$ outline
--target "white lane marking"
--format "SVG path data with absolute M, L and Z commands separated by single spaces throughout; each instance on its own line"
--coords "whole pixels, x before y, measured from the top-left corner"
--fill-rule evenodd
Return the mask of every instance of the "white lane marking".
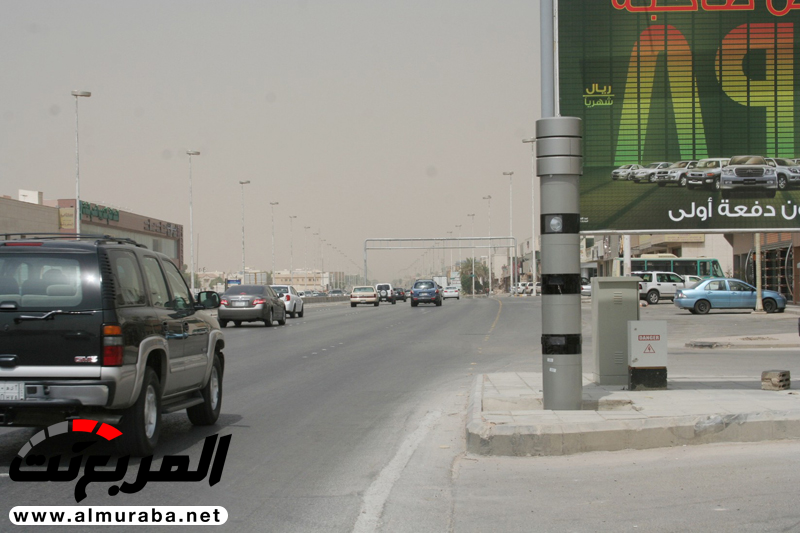
M 434 411 L 426 414 L 417 429 L 403 441 L 394 457 L 383 469 L 367 490 L 363 499 L 360 513 L 353 529 L 353 533 L 368 533 L 375 532 L 379 524 L 379 520 L 386 502 L 394 485 L 399 479 L 405 467 L 416 450 L 428 433 L 433 427 L 441 416 L 441 411 Z

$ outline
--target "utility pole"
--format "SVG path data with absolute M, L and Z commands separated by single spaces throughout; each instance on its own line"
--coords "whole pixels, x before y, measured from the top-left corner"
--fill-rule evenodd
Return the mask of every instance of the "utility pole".
M 513 187 L 512 183 L 514 171 L 510 172 L 503 172 L 503 176 L 509 176 L 509 215 L 510 229 L 509 236 L 513 237 Z M 516 257 L 516 246 L 509 258 L 509 273 L 510 279 L 509 294 L 512 294 L 512 290 L 514 285 L 516 266 L 515 255 Z
M 475 214 L 469 214 L 466 216 L 471 217 L 472 221 L 472 231 L 473 239 L 471 240 L 472 244 L 472 256 L 471 260 L 472 270 L 471 274 L 472 282 L 472 297 L 474 300 L 475 296 L 475 258 L 474 237 L 475 233 L 474 232 L 474 220 Z
M 482 198 L 488 200 L 489 238 L 490 236 L 489 245 L 489 257 L 488 255 L 489 263 L 489 290 L 488 297 L 492 297 L 492 268 L 493 250 L 491 236 L 491 195 L 488 195 Z

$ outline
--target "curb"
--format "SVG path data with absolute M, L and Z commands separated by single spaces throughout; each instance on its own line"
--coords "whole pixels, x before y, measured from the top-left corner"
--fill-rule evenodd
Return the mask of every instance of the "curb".
M 484 378 L 482 374 L 476 378 L 471 392 L 467 415 L 466 432 L 467 452 L 487 456 L 553 456 L 602 451 L 616 451 L 628 449 L 645 449 L 729 442 L 752 442 L 788 439 L 800 439 L 800 411 L 757 411 L 737 414 L 723 413 L 610 420 L 599 422 L 550 422 L 530 425 L 514 424 L 497 424 L 484 420 L 481 410 Z

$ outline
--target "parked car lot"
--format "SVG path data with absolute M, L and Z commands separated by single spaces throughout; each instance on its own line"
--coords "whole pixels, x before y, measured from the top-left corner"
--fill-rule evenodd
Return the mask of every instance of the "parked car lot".
M 266 327 L 273 327 L 275 320 L 280 325 L 286 325 L 287 311 L 284 301 L 270 286 L 254 285 L 238 285 L 229 287 L 223 295 L 218 314 L 220 326 L 225 328 L 229 322 L 233 322 L 234 326 L 239 327 L 245 322 L 251 322 L 262 321 Z
M 673 303 L 680 309 L 687 309 L 693 314 L 706 314 L 713 309 L 756 309 L 756 288 L 738 279 L 712 278 L 701 282 L 691 289 L 686 288 L 677 290 Z M 784 312 L 786 305 L 786 299 L 776 291 L 762 290 L 762 307 L 767 313 Z

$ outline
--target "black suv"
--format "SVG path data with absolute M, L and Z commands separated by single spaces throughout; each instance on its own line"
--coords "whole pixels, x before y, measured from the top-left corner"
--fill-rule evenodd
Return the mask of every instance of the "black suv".
M 50 236 L 0 241 L 0 426 L 43 426 L 73 418 L 88 418 L 116 425 L 123 434 L 115 440 L 122 452 L 137 455 L 152 455 L 160 435 L 162 414 L 185 409 L 192 424 L 211 425 L 217 421 L 221 409 L 224 366 L 224 338 L 217 321 L 205 310 L 218 307 L 221 299 L 216 292 L 200 292 L 196 302 L 178 268 L 167 256 L 149 250 L 131 240 L 93 235 Z

